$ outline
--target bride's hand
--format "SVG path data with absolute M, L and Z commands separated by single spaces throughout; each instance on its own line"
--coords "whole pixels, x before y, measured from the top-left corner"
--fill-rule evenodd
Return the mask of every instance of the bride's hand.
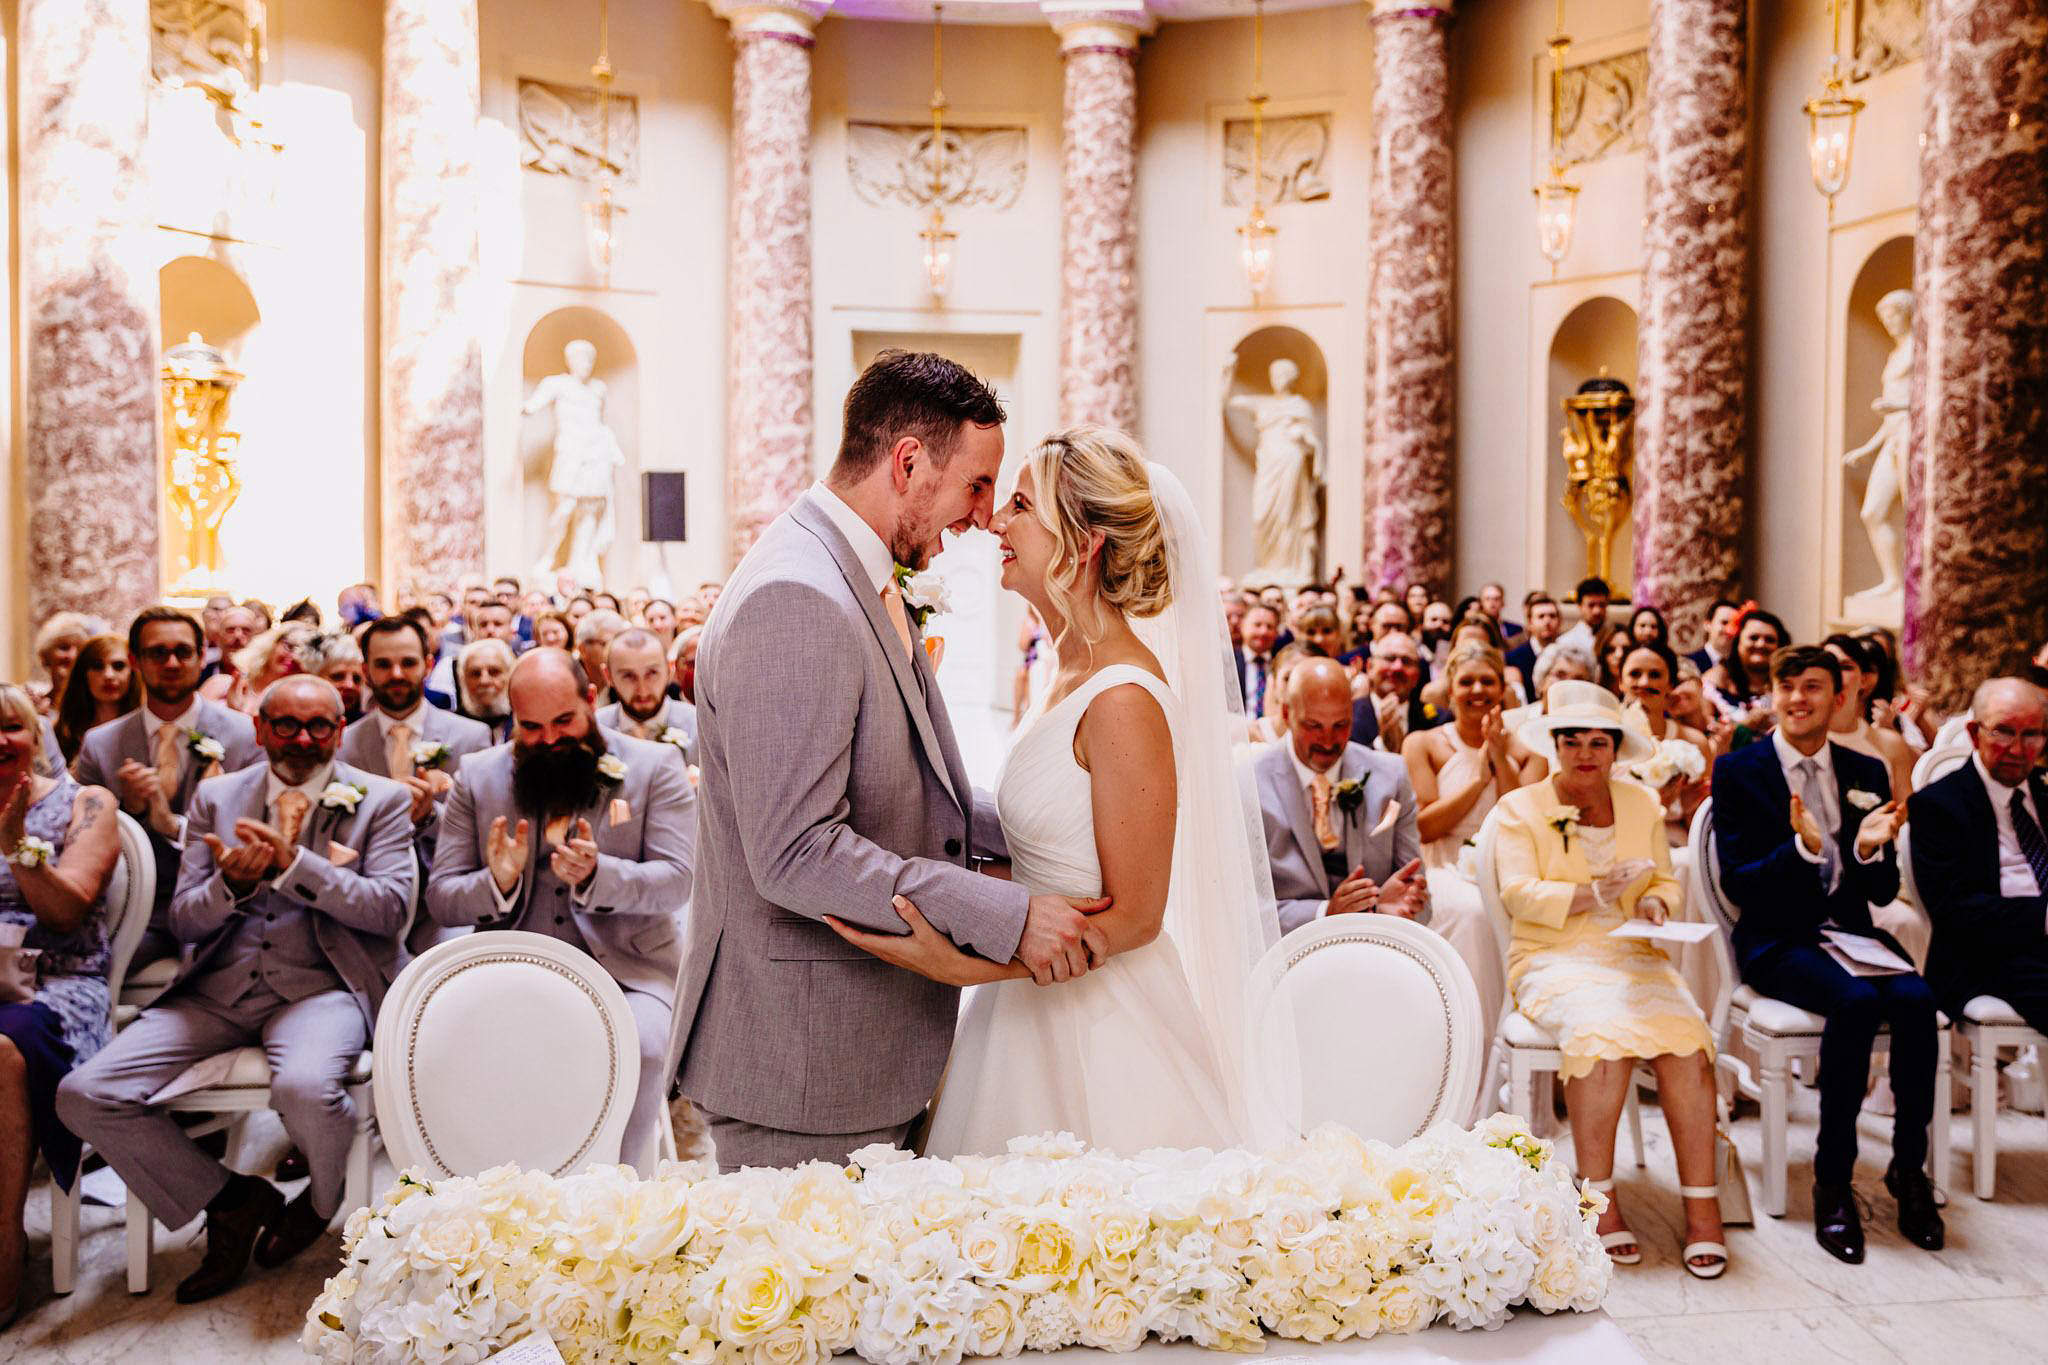
M 910 900 L 897 895 L 891 902 L 911 931 L 905 936 L 859 930 L 828 914 L 824 921 L 844 940 L 884 961 L 943 984 L 962 987 L 1005 979 L 1015 974 L 1005 965 L 998 965 L 959 949 L 951 940 L 932 927 Z

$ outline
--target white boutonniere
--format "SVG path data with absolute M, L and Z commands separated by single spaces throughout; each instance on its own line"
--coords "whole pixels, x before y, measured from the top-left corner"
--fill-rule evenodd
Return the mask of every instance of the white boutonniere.
M 921 632 L 932 613 L 946 614 L 951 611 L 950 598 L 944 578 L 932 570 L 913 571 L 899 563 L 893 572 L 907 611 Z
M 202 761 L 210 763 L 225 761 L 225 749 L 219 742 L 196 728 L 186 730 L 186 742 L 189 750 Z
M 668 744 L 686 752 L 690 741 L 690 736 L 683 730 L 677 727 L 669 726 L 664 729 L 660 735 L 658 742 Z
M 1558 833 L 1563 843 L 1564 850 L 1568 853 L 1571 834 L 1576 828 L 1582 812 L 1575 806 L 1562 806 L 1551 815 L 1546 823 Z
M 446 763 L 452 755 L 446 743 L 438 741 L 422 740 L 411 745 L 410 755 L 415 768 L 436 768 Z
M 1881 798 L 1874 793 L 1860 788 L 1853 788 L 1845 793 L 1844 799 L 1851 805 L 1860 810 L 1867 812 L 1876 808 L 1882 804 Z
M 627 775 L 627 764 L 615 754 L 607 753 L 599 757 L 596 765 L 599 776 L 608 782 L 615 784 L 623 783 Z
M 367 786 L 336 781 L 330 783 L 321 793 L 318 803 L 322 808 L 352 813 L 367 794 Z

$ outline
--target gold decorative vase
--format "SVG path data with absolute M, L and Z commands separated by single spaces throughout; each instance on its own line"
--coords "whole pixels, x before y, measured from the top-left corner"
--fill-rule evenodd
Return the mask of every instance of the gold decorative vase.
M 241 485 L 235 458 L 241 435 L 225 428 L 231 394 L 243 376 L 228 366 L 221 352 L 205 343 L 197 332 L 166 352 L 161 372 L 167 451 L 166 490 L 170 513 L 170 594 L 177 597 L 204 597 L 224 587 L 219 527 L 239 495 Z
M 1576 392 L 1561 401 L 1568 424 L 1561 432 L 1566 479 L 1562 502 L 1586 541 L 1586 575 L 1612 581 L 1611 566 L 1615 539 L 1629 515 L 1632 486 L 1632 419 L 1635 402 L 1627 385 L 1603 372 L 1581 384 Z

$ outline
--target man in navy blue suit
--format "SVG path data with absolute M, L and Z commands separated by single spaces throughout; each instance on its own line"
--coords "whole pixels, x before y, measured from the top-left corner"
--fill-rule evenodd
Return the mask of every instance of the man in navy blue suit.
M 2048 791 L 2038 767 L 2048 740 L 2048 702 L 2041 689 L 2022 678 L 1999 678 L 1984 683 L 1976 692 L 1967 729 L 1975 751 L 1970 762 L 1913 794 L 1909 803 L 1915 884 L 1934 927 L 1927 974 L 1938 1000 L 1956 1017 L 1970 998 L 1985 993 L 2005 1000 L 2036 1030 L 2048 1030 L 2048 841 L 2042 826 L 2048 815 Z
M 1897 1201 L 1899 1227 L 1909 1240 L 1931 1251 L 1943 1246 L 1944 1228 L 1924 1165 L 1933 1110 L 1937 1039 L 1935 996 L 1919 974 L 1855 976 L 1822 946 L 1824 927 L 1880 939 L 1905 959 L 1905 952 L 1872 924 L 1869 906 L 1895 900 L 1900 882 L 1892 842 L 1905 817 L 1902 804 L 1892 799 L 1885 764 L 1828 742 L 1828 723 L 1841 691 L 1840 665 L 1824 648 L 1799 646 L 1779 650 L 1770 665 L 1777 726 L 1768 740 L 1721 756 L 1713 771 L 1714 825 L 1722 886 L 1740 913 L 1732 941 L 1742 980 L 1762 993 L 1826 1017 L 1820 1060 L 1821 1117 L 1814 1167 L 1816 1240 L 1839 1259 L 1855 1265 L 1864 1258 L 1864 1237 L 1851 1187 L 1857 1147 L 1856 1120 L 1866 1092 L 1872 1046 L 1880 1027 L 1890 1027 L 1891 1081 L 1896 1104 L 1892 1162 L 1884 1180 Z

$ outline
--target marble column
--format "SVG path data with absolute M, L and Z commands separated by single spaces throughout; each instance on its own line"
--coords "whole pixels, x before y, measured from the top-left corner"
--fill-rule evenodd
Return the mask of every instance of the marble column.
M 2015 671 L 2048 636 L 2048 12 L 2038 0 L 1928 0 L 1918 221 L 1915 247 L 1916 343 L 1908 506 L 1905 645 L 1910 669 L 1943 710 L 1965 707 L 1977 682 L 1995 673 Z
M 1716 596 L 1740 596 L 1743 465 L 1747 446 L 1748 276 L 1748 0 L 1652 0 L 1648 47 L 1646 187 L 1634 500 L 1634 601 L 1658 606 L 1669 616 L 1675 638 L 1694 638 Z
M 18 11 L 19 257 L 22 334 L 23 487 L 26 493 L 28 610 L 31 625 L 58 609 L 82 610 L 118 623 L 155 599 L 160 589 L 160 503 L 163 466 L 159 434 L 157 282 L 148 258 L 150 211 L 143 160 L 151 33 L 147 0 L 22 0 Z
M 1452 572 L 1453 310 L 1453 183 L 1447 35 L 1451 5 L 1373 0 L 1373 146 L 1367 328 L 1366 579 L 1374 586 L 1425 582 L 1441 594 L 1449 589 Z
M 827 0 L 752 1 L 718 6 L 731 25 L 734 55 L 730 229 L 728 243 L 728 400 L 727 423 L 728 517 L 731 556 L 736 563 L 765 528 L 812 482 L 814 440 L 810 144 L 813 29 L 829 8 Z
M 382 211 L 382 537 L 386 588 L 448 588 L 462 573 L 485 571 L 485 466 L 477 224 L 479 211 L 476 160 L 480 65 L 476 0 L 385 0 L 381 121 Z
M 1061 280 L 1059 407 L 1062 425 L 1093 422 L 1130 431 L 1137 427 L 1137 307 L 1135 197 L 1136 52 L 1141 37 L 1152 25 L 1142 5 L 1082 7 L 1049 3 L 1043 7 L 1059 35 L 1064 67 L 1061 180 Z

